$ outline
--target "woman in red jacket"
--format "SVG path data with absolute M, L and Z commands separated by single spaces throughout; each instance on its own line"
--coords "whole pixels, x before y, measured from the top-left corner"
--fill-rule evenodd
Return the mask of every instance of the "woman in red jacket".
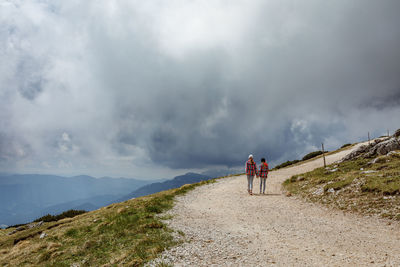
M 248 192 L 251 196 L 252 194 L 253 184 L 254 176 L 257 175 L 257 168 L 256 164 L 253 159 L 253 155 L 250 154 L 246 163 L 246 167 L 245 168 L 247 176 L 248 184 Z
M 260 178 L 260 194 L 265 194 L 266 180 L 267 179 L 269 170 L 268 165 L 266 162 L 265 158 L 262 158 L 261 161 L 260 169 L 258 173 L 258 174 Z

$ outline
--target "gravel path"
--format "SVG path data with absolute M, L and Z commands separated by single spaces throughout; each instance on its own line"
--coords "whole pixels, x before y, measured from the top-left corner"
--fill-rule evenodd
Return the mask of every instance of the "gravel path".
M 169 212 L 175 216 L 166 222 L 173 228 L 182 231 L 186 242 L 165 252 L 156 260 L 148 265 L 153 266 L 160 262 L 169 263 L 175 266 L 323 266 L 400 266 L 400 225 L 396 223 L 390 224 L 377 218 L 360 216 L 326 208 L 317 204 L 307 203 L 293 197 L 286 197 L 281 190 L 281 183 L 292 175 L 309 171 L 322 165 L 322 158 L 297 166 L 271 172 L 267 182 L 267 195 L 247 195 L 247 181 L 245 176 L 222 179 L 216 183 L 199 187 L 184 196 L 178 198 L 175 207 Z M 339 160 L 352 149 L 329 156 L 326 160 L 328 164 Z M 258 192 L 258 181 L 255 177 L 255 188 L 254 192 Z

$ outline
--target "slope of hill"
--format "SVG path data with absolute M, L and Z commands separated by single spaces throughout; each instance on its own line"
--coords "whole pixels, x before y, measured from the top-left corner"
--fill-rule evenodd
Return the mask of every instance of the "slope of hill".
M 138 266 L 155 257 L 166 248 L 177 244 L 172 234 L 180 234 L 169 229 L 158 214 L 172 207 L 174 197 L 183 194 L 199 185 L 213 182 L 209 180 L 193 185 L 186 185 L 180 188 L 161 192 L 153 195 L 138 198 L 115 204 L 71 218 L 63 219 L 56 222 L 31 224 L 19 230 L 12 228 L 0 230 L 0 266 L 90 266 L 111 265 Z
M 307 173 L 293 176 L 284 183 L 285 188 L 293 194 L 297 194 L 310 201 L 321 203 L 343 210 L 357 212 L 366 215 L 378 215 L 382 217 L 400 221 L 400 130 L 399 137 L 381 138 L 373 141 L 369 144 L 362 146 L 346 156 L 342 161 L 326 167 L 317 169 Z

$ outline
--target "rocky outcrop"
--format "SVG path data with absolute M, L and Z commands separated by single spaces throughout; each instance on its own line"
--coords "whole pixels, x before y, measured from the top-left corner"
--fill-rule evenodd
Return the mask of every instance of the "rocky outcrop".
M 40 222 L 35 222 L 28 224 L 17 227 L 17 228 L 7 234 L 10 235 L 17 233 L 15 232 L 23 231 L 29 229 L 30 229 L 41 226 L 44 222 L 42 221 L 38 221 Z
M 400 138 L 398 138 L 394 137 L 386 141 L 379 143 L 376 147 L 376 154 L 381 155 L 385 155 L 390 152 L 396 150 L 400 149 Z
M 360 158 L 360 157 L 365 158 L 371 158 L 382 155 L 385 155 L 392 151 L 396 150 L 400 150 L 400 129 L 395 132 L 395 134 L 390 137 L 377 139 L 373 141 L 368 145 L 361 146 L 356 150 L 346 156 L 342 161 L 345 161 Z
M 400 129 L 399 129 L 397 130 L 396 130 L 393 136 L 398 138 L 399 136 L 400 138 Z

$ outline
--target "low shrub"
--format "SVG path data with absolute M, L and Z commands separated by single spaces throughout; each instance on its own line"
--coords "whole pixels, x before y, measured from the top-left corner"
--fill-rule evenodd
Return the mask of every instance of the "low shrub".
M 348 143 L 343 145 L 340 147 L 343 148 L 353 145 L 349 143 Z
M 72 210 L 69 210 L 57 215 L 52 215 L 48 214 L 39 218 L 33 221 L 35 222 L 44 221 L 42 222 L 46 222 L 57 221 L 66 218 L 71 218 L 76 216 L 88 212 L 84 210 L 76 210 L 70 209 Z
M 286 167 L 297 163 L 301 161 L 299 160 L 294 160 L 292 161 L 287 161 L 279 165 L 275 166 L 274 170 L 275 169 L 278 169 Z
M 320 151 L 313 151 L 315 152 L 311 152 L 305 155 L 302 159 L 304 161 L 315 157 L 322 154 L 324 152 Z

